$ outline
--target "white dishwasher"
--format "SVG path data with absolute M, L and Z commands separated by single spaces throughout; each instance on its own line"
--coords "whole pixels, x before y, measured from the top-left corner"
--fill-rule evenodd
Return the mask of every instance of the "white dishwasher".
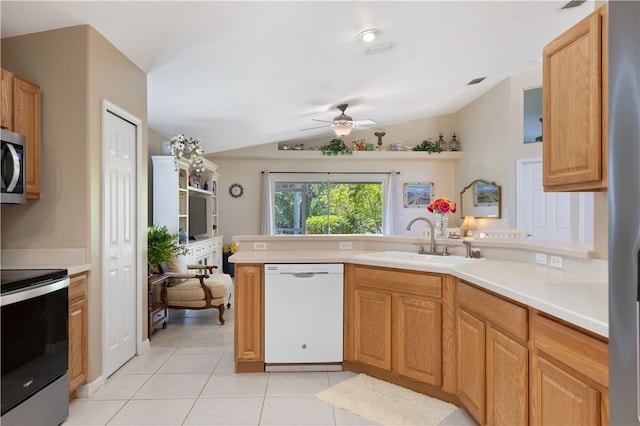
M 265 264 L 265 314 L 265 360 L 267 370 L 274 371 L 280 369 L 304 370 L 304 364 L 317 364 L 313 369 L 319 369 L 319 364 L 324 364 L 327 369 L 336 369 L 334 364 L 343 362 L 343 283 L 344 269 L 343 264 Z M 292 368 L 297 364 L 299 368 Z

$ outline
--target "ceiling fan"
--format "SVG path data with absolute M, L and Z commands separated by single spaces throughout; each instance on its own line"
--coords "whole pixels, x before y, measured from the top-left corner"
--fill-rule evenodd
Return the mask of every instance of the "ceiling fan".
M 354 120 L 349 116 L 344 113 L 349 104 L 339 104 L 336 108 L 342 112 L 331 121 L 316 119 L 311 120 L 321 122 L 332 124 L 302 129 L 302 131 L 326 127 L 331 127 L 337 136 L 345 136 L 349 135 L 352 129 L 358 126 L 364 126 L 369 127 L 376 124 L 376 121 L 370 119 L 360 120 Z

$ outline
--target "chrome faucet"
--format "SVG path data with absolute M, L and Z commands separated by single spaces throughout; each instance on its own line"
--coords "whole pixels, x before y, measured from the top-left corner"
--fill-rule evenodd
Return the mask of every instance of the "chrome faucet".
M 463 240 L 463 243 L 466 247 L 466 256 L 467 258 L 471 258 L 472 257 L 471 242 L 467 240 Z
M 429 226 L 431 231 L 430 238 L 431 238 L 430 243 L 430 249 L 429 254 L 441 254 L 436 252 L 435 238 L 434 225 L 431 220 L 426 217 L 416 217 L 409 222 L 405 230 L 410 230 L 412 225 L 417 221 L 422 221 L 426 222 Z M 421 247 L 421 254 L 423 251 Z

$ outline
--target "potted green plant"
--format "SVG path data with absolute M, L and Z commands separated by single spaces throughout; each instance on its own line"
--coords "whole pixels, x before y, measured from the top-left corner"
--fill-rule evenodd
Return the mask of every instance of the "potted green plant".
M 179 237 L 178 233 L 173 234 L 169 232 L 166 225 L 160 226 L 157 224 L 153 224 L 148 229 L 147 237 L 148 243 L 147 261 L 149 269 L 149 274 L 157 271 L 160 264 L 168 262 L 174 256 L 187 254 L 187 250 L 179 245 Z
M 323 155 L 352 155 L 352 150 L 346 146 L 346 144 L 342 140 L 338 138 L 333 138 L 329 144 L 319 147 Z

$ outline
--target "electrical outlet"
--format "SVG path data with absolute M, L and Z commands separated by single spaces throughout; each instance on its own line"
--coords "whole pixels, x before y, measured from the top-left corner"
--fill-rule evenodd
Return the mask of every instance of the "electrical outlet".
M 547 263 L 547 255 L 544 253 L 536 253 L 535 256 L 535 262 L 538 264 L 546 265 Z
M 254 250 L 266 250 L 267 248 L 267 243 L 265 242 L 254 242 L 253 247 Z
M 562 268 L 563 266 L 563 258 L 560 256 L 552 256 L 554 255 L 550 256 L 550 266 L 557 268 Z
M 352 242 L 350 241 L 343 241 L 339 242 L 339 249 L 343 250 L 344 249 L 352 249 Z
M 426 238 L 430 238 L 431 236 L 431 232 L 430 228 L 420 228 L 419 233 L 420 236 Z

